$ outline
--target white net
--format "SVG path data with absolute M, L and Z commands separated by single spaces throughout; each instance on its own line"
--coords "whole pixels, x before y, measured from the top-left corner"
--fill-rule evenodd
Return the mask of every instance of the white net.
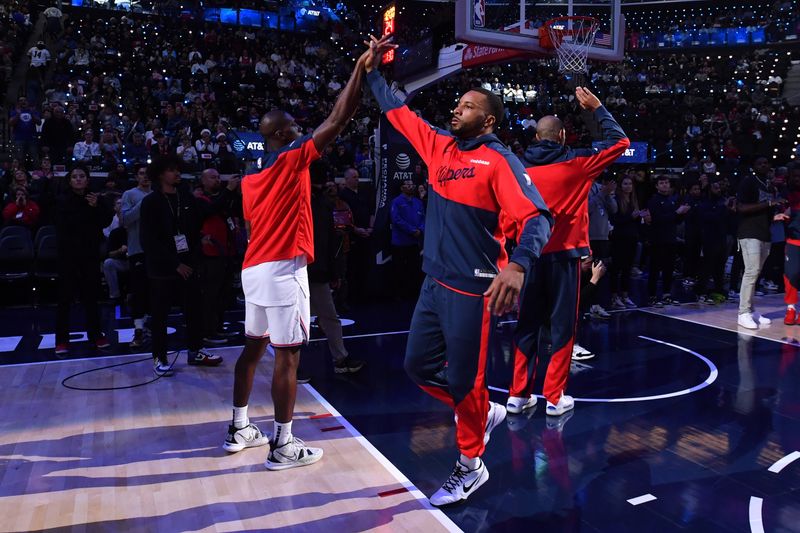
M 564 17 L 551 21 L 547 25 L 547 29 L 559 61 L 559 71 L 573 73 L 588 72 L 587 61 L 589 49 L 594 42 L 598 29 L 599 20 L 589 17 Z

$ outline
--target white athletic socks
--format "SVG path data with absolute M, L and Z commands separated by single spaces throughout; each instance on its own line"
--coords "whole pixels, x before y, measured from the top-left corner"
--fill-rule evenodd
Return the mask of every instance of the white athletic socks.
M 249 421 L 247 415 L 248 406 L 239 407 L 233 406 L 233 424 L 236 429 L 243 429 L 249 425 Z
M 478 468 L 480 464 L 480 458 L 478 457 L 472 458 L 468 458 L 461 453 L 459 460 L 459 462 L 470 470 L 474 470 Z
M 287 443 L 291 439 L 292 433 L 292 422 L 282 423 L 275 421 L 274 424 L 274 433 L 273 431 L 275 445 L 279 447 Z

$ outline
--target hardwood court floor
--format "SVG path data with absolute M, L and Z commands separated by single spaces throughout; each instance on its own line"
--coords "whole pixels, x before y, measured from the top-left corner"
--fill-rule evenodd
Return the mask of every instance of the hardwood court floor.
M 786 308 L 783 298 L 784 294 L 768 294 L 760 297 L 754 297 L 754 304 L 757 310 L 766 317 L 772 320 L 771 325 L 754 330 L 748 330 L 737 325 L 738 311 L 738 302 L 730 302 L 719 305 L 705 305 L 697 303 L 687 303 L 680 306 L 668 306 L 659 309 L 647 307 L 646 311 L 677 319 L 774 341 L 800 345 L 800 325 L 784 325 L 783 320 Z
M 310 386 L 299 386 L 294 428 L 294 433 L 313 445 L 322 446 L 326 455 L 320 463 L 299 469 L 271 473 L 264 468 L 265 447 L 228 455 L 221 447 L 229 419 L 233 364 L 239 349 L 229 349 L 224 367 L 212 369 L 190 368 L 179 358 L 176 375 L 143 387 L 115 391 L 81 392 L 61 387 L 61 381 L 70 374 L 132 359 L 109 358 L 0 367 L 0 400 L 4 410 L 0 426 L 0 531 L 177 531 L 302 530 L 359 531 L 377 529 L 397 531 L 440 531 L 455 528 L 441 512 L 432 509 L 410 483 L 375 451 L 345 420 L 332 415 Z M 80 387 L 123 386 L 153 378 L 148 361 L 80 376 L 69 383 Z M 250 418 L 271 433 L 272 419 L 268 388 L 272 365 L 266 356 L 256 375 Z

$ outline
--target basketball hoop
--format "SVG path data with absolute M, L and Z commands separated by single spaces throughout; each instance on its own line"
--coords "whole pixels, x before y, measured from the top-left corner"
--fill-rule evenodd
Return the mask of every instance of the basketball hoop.
M 587 60 L 589 50 L 594 42 L 599 25 L 599 21 L 594 17 L 572 16 L 565 16 L 549 20 L 539 29 L 539 40 L 541 48 L 554 49 L 559 61 L 559 71 L 566 73 L 588 73 Z

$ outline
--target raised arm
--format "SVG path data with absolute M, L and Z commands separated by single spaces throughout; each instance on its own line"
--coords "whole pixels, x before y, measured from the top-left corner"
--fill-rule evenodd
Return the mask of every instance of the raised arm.
M 341 134 L 355 113 L 361 98 L 363 81 L 365 73 L 365 64 L 373 53 L 384 51 L 391 47 L 388 43 L 390 37 L 384 37 L 368 50 L 359 58 L 347 83 L 339 95 L 330 114 L 322 124 L 314 130 L 312 137 L 315 147 L 320 154 L 336 137 Z
M 366 79 L 371 91 L 382 111 L 393 127 L 399 131 L 411 144 L 426 164 L 430 165 L 432 158 L 432 154 L 436 151 L 437 143 L 449 142 L 451 138 L 450 134 L 432 126 L 412 111 L 394 94 L 377 68 L 377 64 L 380 57 L 375 51 L 376 44 L 373 36 L 371 47 L 372 54 L 365 63 Z
M 594 94 L 584 87 L 577 87 L 576 92 L 576 97 L 582 108 L 592 112 L 595 120 L 600 124 L 603 140 L 595 147 L 583 150 L 576 150 L 578 157 L 583 157 L 584 167 L 587 171 L 587 179 L 593 180 L 607 167 L 623 154 L 630 145 L 630 140 L 611 114 Z

